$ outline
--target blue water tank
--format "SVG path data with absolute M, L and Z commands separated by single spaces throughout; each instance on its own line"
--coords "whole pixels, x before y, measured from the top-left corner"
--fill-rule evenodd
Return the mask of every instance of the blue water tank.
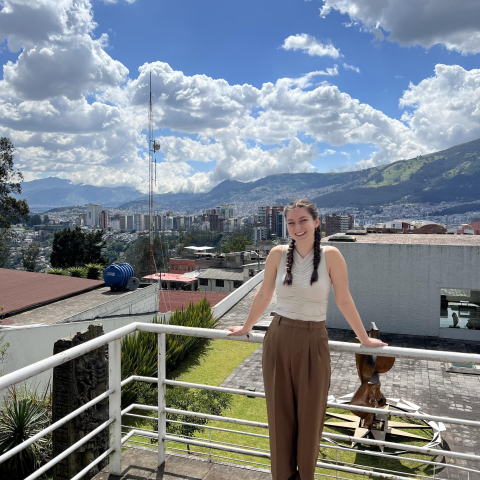
M 128 283 L 129 279 L 134 276 L 134 271 L 131 265 L 127 263 L 116 263 L 118 262 L 112 264 L 104 270 L 103 276 L 106 286 L 111 288 L 111 290 L 118 290 L 126 288 Z

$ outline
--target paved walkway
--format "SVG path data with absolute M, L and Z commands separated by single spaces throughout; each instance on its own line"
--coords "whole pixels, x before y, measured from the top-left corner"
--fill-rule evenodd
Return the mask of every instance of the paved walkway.
M 271 474 L 248 468 L 237 467 L 217 462 L 213 463 L 197 458 L 189 458 L 185 456 L 167 455 L 165 468 L 157 469 L 157 453 L 137 448 L 128 448 L 122 455 L 122 476 L 110 475 L 108 466 L 94 477 L 93 480 L 271 480 Z

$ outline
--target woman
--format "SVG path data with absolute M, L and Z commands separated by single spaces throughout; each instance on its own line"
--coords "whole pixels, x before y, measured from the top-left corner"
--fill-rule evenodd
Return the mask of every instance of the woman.
M 284 211 L 291 242 L 288 246 L 278 246 L 272 249 L 267 258 L 263 283 L 256 295 L 244 326 L 231 327 L 228 336 L 247 335 L 270 303 L 275 289 L 277 294 L 276 313 L 264 338 L 262 362 L 269 430 L 272 474 L 273 480 L 313 480 L 324 423 L 331 372 L 327 333 L 325 324 L 328 296 L 333 284 L 337 305 L 363 345 L 370 347 L 378 347 L 388 345 L 378 340 L 369 338 L 364 328 L 349 291 L 346 264 L 339 250 L 331 246 L 321 246 L 321 229 L 316 206 L 307 200 L 298 200 L 289 204 Z

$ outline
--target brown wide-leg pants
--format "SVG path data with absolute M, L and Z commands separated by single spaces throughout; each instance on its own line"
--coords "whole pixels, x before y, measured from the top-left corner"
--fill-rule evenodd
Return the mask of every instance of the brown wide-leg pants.
M 267 409 L 270 443 L 272 476 L 273 480 L 287 480 L 292 479 L 313 480 L 315 468 L 319 452 L 319 446 L 324 424 L 331 372 L 327 330 L 324 322 L 315 322 L 290 319 L 276 314 L 264 338 L 262 363 Z

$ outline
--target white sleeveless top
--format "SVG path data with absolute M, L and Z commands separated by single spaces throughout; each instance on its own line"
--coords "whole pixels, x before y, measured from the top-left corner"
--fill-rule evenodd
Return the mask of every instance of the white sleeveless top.
M 275 309 L 276 313 L 291 319 L 307 321 L 325 321 L 329 294 L 331 289 L 332 283 L 326 267 L 325 252 L 325 247 L 321 246 L 321 259 L 318 268 L 318 280 L 310 286 L 310 281 L 313 270 L 313 250 L 303 259 L 295 248 L 293 253 L 294 259 L 292 269 L 292 274 L 293 280 L 292 285 L 284 285 L 283 283 L 286 273 L 286 262 L 288 245 L 284 245 L 281 260 L 277 273 L 275 285 L 277 297 L 277 305 Z

